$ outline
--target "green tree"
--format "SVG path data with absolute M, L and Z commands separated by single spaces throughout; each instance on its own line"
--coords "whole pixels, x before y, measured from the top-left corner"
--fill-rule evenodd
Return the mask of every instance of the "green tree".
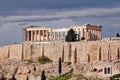
M 58 70 L 61 77 L 62 67 L 62 63 L 61 58 L 60 56 L 59 61 Z
M 66 41 L 69 42 L 77 41 L 77 35 L 73 29 L 71 28 L 67 33 L 66 37 L 65 38 Z
M 15 76 L 13 75 L 11 79 L 9 80 L 16 80 Z
M 120 77 L 120 74 L 116 74 L 112 76 L 111 75 L 110 80 L 115 80 L 115 78 L 118 78 Z M 118 79 L 116 79 L 116 80 L 117 80 Z
M 46 80 L 45 71 L 44 70 L 42 71 L 41 80 Z
M 117 32 L 116 37 L 120 37 L 119 32 L 118 34 Z

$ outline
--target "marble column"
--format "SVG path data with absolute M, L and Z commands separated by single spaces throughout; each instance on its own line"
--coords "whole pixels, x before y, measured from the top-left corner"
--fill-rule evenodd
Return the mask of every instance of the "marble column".
M 81 36 L 80 35 L 80 30 L 79 28 L 78 34 L 79 40 Z
M 33 42 L 35 40 L 34 36 L 35 34 L 34 30 L 32 31 L 33 35 Z
M 58 40 L 60 40 L 60 32 L 58 32 Z
M 95 30 L 93 28 L 92 33 L 92 40 L 95 40 Z
M 38 30 L 36 30 L 36 41 L 38 41 Z
M 34 33 L 34 41 L 36 41 L 36 31 L 34 31 L 35 35 Z
M 55 41 L 56 39 L 56 32 L 53 33 L 54 39 Z
M 98 34 L 97 39 L 99 40 L 100 39 L 99 36 L 99 29 L 97 32 Z
M 52 28 L 51 30 L 50 28 L 50 40 L 53 40 Z
M 24 41 L 27 41 L 27 32 L 28 31 L 24 30 Z
M 100 30 L 100 39 L 102 39 L 102 32 Z
M 41 30 L 39 30 L 39 41 L 41 41 Z
M 62 39 L 64 39 L 64 32 L 62 32 Z
M 90 35 L 89 39 L 92 40 L 92 29 L 90 29 L 90 30 L 89 37 Z
M 26 41 L 28 41 L 28 31 L 26 31 Z
M 45 32 L 46 31 L 42 30 L 43 34 L 43 42 L 45 37 Z
M 58 40 L 58 32 L 56 32 L 56 40 Z
M 35 32 L 35 39 L 37 42 L 37 29 Z
M 96 32 L 96 28 L 94 31 L 94 37 L 96 41 L 96 35 L 97 37 Z
M 48 30 L 46 30 L 46 40 L 48 41 L 49 40 L 48 35 Z
M 29 31 L 27 31 L 27 41 L 29 41 Z
M 33 41 L 33 31 L 31 29 L 31 41 Z
M 91 28 L 90 33 L 90 40 L 94 39 L 93 38 L 92 30 L 93 31 Z
M 84 39 L 88 40 L 88 29 L 86 27 L 85 32 L 85 36 L 86 38 Z
M 90 32 L 90 29 L 88 29 L 87 36 L 88 36 L 88 40 L 90 40 L 90 34 L 89 36 Z
M 97 40 L 99 40 L 99 31 L 97 29 Z
M 84 34 L 85 30 L 84 32 L 84 29 L 82 29 L 81 34 L 82 32 L 81 37 L 85 37 Z
M 64 35 L 64 39 L 67 33 L 65 30 Z

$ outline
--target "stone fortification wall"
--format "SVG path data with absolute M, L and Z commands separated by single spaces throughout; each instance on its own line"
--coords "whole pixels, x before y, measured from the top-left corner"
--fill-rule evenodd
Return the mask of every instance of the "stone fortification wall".
M 9 52 L 8 50 L 9 54 L 9 59 L 18 59 L 22 60 L 22 53 L 23 55 L 22 48 L 22 44 L 18 44 L 14 45 L 15 44 L 9 46 Z M 3 52 L 3 54 L 4 54 L 4 53 Z
M 4 47 L 0 47 L 0 61 L 5 60 L 3 59 L 8 59 L 9 57 L 9 53 L 10 49 L 9 51 L 10 46 L 2 46 Z
M 60 56 L 63 59 L 61 60 L 65 62 L 80 63 L 85 63 L 92 62 L 100 60 L 109 60 L 120 59 L 120 43 L 116 41 L 105 41 L 107 42 L 101 41 L 79 41 L 81 42 L 76 42 L 66 43 L 68 42 L 60 43 L 55 43 L 41 44 L 43 43 L 37 44 L 32 44 L 26 43 L 20 44 L 16 44 L 0 47 L 0 59 L 1 61 L 7 59 L 12 59 L 27 60 L 31 59 L 36 60 L 38 59 L 38 57 L 43 55 L 48 56 L 51 60 L 52 58 L 53 62 L 57 62 Z

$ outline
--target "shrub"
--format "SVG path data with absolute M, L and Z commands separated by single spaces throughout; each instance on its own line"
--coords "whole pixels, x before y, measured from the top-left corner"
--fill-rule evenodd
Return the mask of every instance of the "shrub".
M 68 79 L 72 78 L 72 73 L 67 73 L 69 74 L 66 74 L 62 76 L 58 77 L 55 79 L 52 80 L 70 80 Z
M 115 80 L 115 78 L 120 78 L 120 74 L 117 74 L 112 76 L 111 75 L 110 80 Z
M 28 64 L 37 63 L 32 60 L 27 60 L 27 64 Z
M 46 56 L 41 56 L 39 57 L 38 58 L 38 62 L 42 64 L 49 63 L 53 62 L 52 61 L 51 59 Z
M 84 68 L 84 67 L 82 67 L 81 69 L 83 72 Z
M 120 34 L 118 33 L 116 33 L 116 37 L 120 37 Z
M 69 65 L 73 64 L 70 62 L 65 62 L 65 64 Z

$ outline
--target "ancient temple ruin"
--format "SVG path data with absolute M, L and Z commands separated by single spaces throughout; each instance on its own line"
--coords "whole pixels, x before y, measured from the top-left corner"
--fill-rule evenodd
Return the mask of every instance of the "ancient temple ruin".
M 102 27 L 101 25 L 97 25 L 85 24 L 86 25 L 78 26 L 72 26 L 68 28 L 63 28 L 59 29 L 51 28 L 40 26 L 27 26 L 23 28 L 24 32 L 24 41 L 47 41 L 60 40 L 64 40 L 66 35 L 67 35 L 68 30 L 72 28 L 76 33 L 80 39 L 83 37 L 84 37 L 86 41 L 99 40 L 101 40 L 102 36 Z

